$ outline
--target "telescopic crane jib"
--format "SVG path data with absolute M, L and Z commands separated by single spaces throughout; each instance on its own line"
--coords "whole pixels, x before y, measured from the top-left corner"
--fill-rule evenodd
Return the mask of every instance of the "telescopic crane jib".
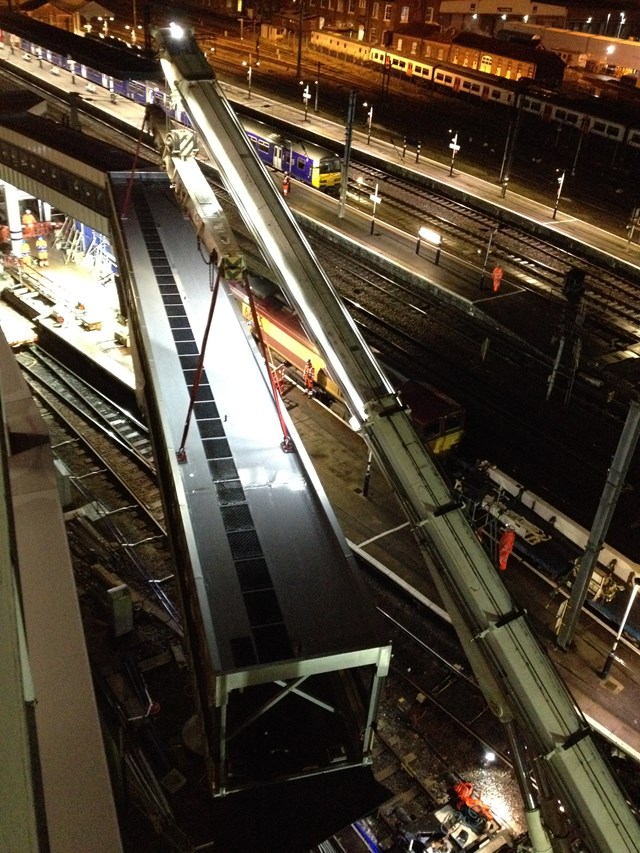
M 518 737 L 511 737 L 512 750 L 527 747 L 520 774 L 528 777 L 532 764 L 574 821 L 590 850 L 605 853 L 636 853 L 640 848 L 640 827 L 596 745 L 591 732 L 529 626 L 525 614 L 516 607 L 457 502 L 413 428 L 407 412 L 369 350 L 247 138 L 192 34 L 173 27 L 157 31 L 155 35 L 165 79 L 190 119 L 201 146 L 218 169 L 225 187 L 272 270 L 272 275 L 285 292 L 339 384 L 354 417 L 405 510 L 422 553 L 491 708 L 510 730 L 517 726 Z M 534 798 L 527 786 L 528 779 L 521 779 L 532 848 L 539 853 L 552 849 Z

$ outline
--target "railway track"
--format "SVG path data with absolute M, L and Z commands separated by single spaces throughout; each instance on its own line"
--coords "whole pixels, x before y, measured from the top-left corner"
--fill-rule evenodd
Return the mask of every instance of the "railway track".
M 41 406 L 54 438 L 53 442 L 72 477 L 87 477 L 87 470 L 91 471 L 94 478 L 90 489 L 83 486 L 83 490 L 112 510 L 122 511 L 128 507 L 137 518 L 137 524 L 153 530 L 153 535 L 164 535 L 164 515 L 151 455 L 149 439 L 141 425 L 58 362 L 37 348 L 20 352 L 17 359 L 34 396 Z M 112 508 L 111 501 L 119 501 L 121 506 Z M 93 482 L 101 484 L 97 493 Z
M 194 711 L 187 671 L 183 624 L 173 560 L 168 546 L 157 485 L 146 461 L 130 451 L 112 429 L 105 411 L 108 402 L 102 398 L 103 423 L 86 407 L 62 401 L 57 373 L 68 372 L 60 366 L 40 352 L 38 378 L 22 367 L 47 427 L 64 495 L 65 526 L 97 699 L 128 794 L 120 816 L 123 826 L 137 826 L 132 835 L 137 838 L 142 818 L 155 827 L 164 849 L 185 850 L 193 848 L 176 815 L 176 800 L 169 801 L 167 791 L 178 791 L 189 783 L 185 765 L 179 767 L 171 743 L 179 743 L 183 723 Z M 28 352 L 18 354 L 19 362 L 33 368 L 34 356 Z M 82 396 L 81 381 L 65 377 L 76 393 Z M 203 772 L 199 768 L 192 782 L 197 789 Z M 97 392 L 86 385 L 84 397 L 89 398 Z
M 587 289 L 584 300 L 587 310 L 586 328 L 612 350 L 625 348 L 637 343 L 637 329 L 640 324 L 639 273 L 637 281 L 630 281 L 631 271 L 623 277 L 569 253 L 511 226 L 507 226 L 497 218 L 459 203 L 450 198 L 361 163 L 354 158 L 352 164 L 353 185 L 358 186 L 358 179 L 380 182 L 386 209 L 393 209 L 393 224 L 414 234 L 427 221 L 446 237 L 446 248 L 472 268 L 480 269 L 482 258 L 501 264 L 509 278 L 523 287 L 555 300 L 561 300 L 566 273 L 574 266 L 585 272 Z M 132 128 L 128 138 L 120 126 L 115 132 L 109 125 L 109 118 L 101 115 L 88 98 L 84 108 L 89 111 L 87 117 L 99 136 L 132 152 L 138 142 L 139 128 Z M 237 61 L 232 50 L 223 52 L 218 46 L 215 63 L 237 77 Z M 47 92 L 46 97 L 55 99 L 59 105 L 64 103 L 60 96 Z M 157 160 L 155 152 L 145 149 L 145 155 Z M 293 97 L 297 91 L 294 85 L 288 96 Z M 361 194 L 368 200 L 368 191 Z M 385 211 L 381 210 L 379 216 L 385 217 Z
M 56 455 L 73 484 L 74 498 L 68 516 L 67 527 L 78 587 L 90 621 L 103 618 L 93 608 L 105 578 L 126 583 L 147 620 L 144 639 L 162 655 L 162 650 L 180 643 L 182 632 L 177 590 L 164 532 L 148 513 L 149 498 L 145 490 L 141 508 L 138 504 L 140 470 L 150 479 L 149 488 L 157 489 L 147 460 L 129 448 L 113 427 L 113 418 L 120 419 L 122 413 L 105 398 L 38 348 L 18 354 L 18 360 L 35 394 L 50 431 Z M 389 840 L 397 829 L 397 811 L 400 806 L 415 819 L 426 818 L 446 797 L 446 779 L 456 765 L 442 759 L 442 744 L 429 734 L 430 723 L 419 732 L 414 715 L 400 697 L 411 694 L 428 696 L 432 713 L 449 714 L 447 728 L 455 719 L 456 689 L 473 689 L 462 665 L 447 665 L 445 658 L 456 644 L 453 638 L 442 639 L 439 653 L 391 613 L 386 600 L 384 614 L 398 638 L 398 655 L 392 675 L 394 686 L 384 700 L 374 766 L 376 773 L 392 795 L 378 816 L 370 820 L 370 830 Z M 115 697 L 109 680 L 100 684 L 110 703 L 116 703 L 125 729 L 131 712 L 131 698 Z M 366 849 L 361 834 L 352 828 L 345 830 L 339 850 Z M 142 697 L 148 693 L 149 707 L 165 703 L 162 692 L 145 679 Z M 474 740 L 471 726 L 458 723 L 457 743 L 464 736 Z M 139 681 L 138 664 L 129 661 L 125 668 L 128 678 Z M 477 733 L 475 743 L 487 743 L 487 736 Z M 96 641 L 92 634 L 87 634 L 90 649 Z M 425 660 L 418 662 L 418 647 Z M 462 660 L 462 652 L 456 651 L 456 660 Z M 479 706 L 475 717 L 484 717 Z M 439 735 L 449 737 L 440 726 Z M 397 613 L 404 605 L 395 603 Z
M 490 265 L 501 264 L 508 278 L 523 287 L 551 299 L 564 301 L 563 291 L 566 274 L 574 267 L 586 274 L 585 303 L 589 327 L 609 341 L 618 336 L 617 346 L 637 344 L 637 329 L 640 324 L 640 274 L 635 280 L 619 275 L 529 234 L 525 230 L 506 225 L 500 219 L 394 176 L 388 175 L 376 168 L 364 166 L 356 161 L 351 168 L 356 177 L 350 181 L 356 203 L 368 208 L 368 197 L 376 182 L 385 204 L 378 216 L 383 219 L 388 218 L 395 226 L 412 234 L 425 224 L 434 228 L 442 236 L 447 251 L 474 267 L 481 268 L 483 259 L 490 259 Z M 393 210 L 393 216 L 388 216 L 388 209 Z
M 555 391 L 547 400 L 551 372 L 557 344 L 550 343 L 546 354 L 484 322 L 480 315 L 467 316 L 403 280 L 400 271 L 394 279 L 350 258 L 348 269 L 338 253 L 314 239 L 313 246 L 367 340 L 383 361 L 407 376 L 428 379 L 460 402 L 467 410 L 467 430 L 461 451 L 468 459 L 489 458 L 503 470 L 517 472 L 517 477 L 585 526 L 590 523 L 628 409 L 624 399 L 607 399 L 608 388 L 596 388 L 583 381 L 570 386 L 571 377 L 563 372 Z M 630 529 L 623 515 L 613 522 L 620 535 Z M 628 482 L 640 481 L 640 466 L 633 461 Z
M 22 369 L 34 387 L 44 387 L 59 400 L 86 417 L 88 422 L 97 428 L 106 431 L 128 456 L 153 478 L 155 478 L 155 466 L 152 446 L 148 429 L 133 416 L 112 402 L 99 391 L 92 387 L 39 346 L 33 344 L 27 352 L 20 353 L 18 359 Z

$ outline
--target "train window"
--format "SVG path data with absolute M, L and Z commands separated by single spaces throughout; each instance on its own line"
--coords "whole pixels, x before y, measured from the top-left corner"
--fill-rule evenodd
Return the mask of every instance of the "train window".
M 555 117 L 563 122 L 566 118 L 567 114 L 565 110 L 561 109 L 556 109 L 555 116 Z
M 261 139 L 258 139 L 257 142 L 259 151 L 264 151 L 262 152 L 268 153 L 270 149 L 270 147 L 269 143 Z
M 578 120 L 578 115 L 573 113 L 567 113 L 566 119 L 567 123 L 573 124 L 577 124 Z
M 297 159 L 296 168 L 300 171 L 304 171 L 306 166 L 306 159 L 303 157 L 298 157 Z
M 593 128 L 594 131 L 602 133 L 606 132 L 606 126 L 604 122 L 600 121 L 594 121 Z
M 501 94 L 500 90 L 491 90 L 491 97 L 496 100 L 500 100 Z
M 637 145 L 640 139 L 640 134 L 636 131 L 632 131 L 629 135 L 628 140 L 630 144 Z
M 320 166 L 319 168 L 320 174 L 326 174 L 340 172 L 341 170 L 341 161 L 337 156 L 332 158 L 323 158 L 320 162 Z
M 435 76 L 435 79 L 438 81 L 442 81 L 443 79 L 443 75 L 441 72 L 437 72 Z
M 607 128 L 607 135 L 610 136 L 619 136 L 620 132 L 620 128 L 616 126 L 612 125 L 608 125 Z
M 462 86 L 463 89 L 467 90 L 471 90 L 471 83 L 467 81 L 463 81 Z
M 471 87 L 471 91 L 474 92 L 479 92 L 480 90 L 480 86 L 477 84 L 473 84 Z

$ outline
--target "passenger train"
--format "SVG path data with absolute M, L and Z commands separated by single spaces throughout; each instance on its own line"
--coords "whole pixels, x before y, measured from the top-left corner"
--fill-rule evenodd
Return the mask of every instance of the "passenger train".
M 276 131 L 265 124 L 243 116 L 239 116 L 262 162 L 278 171 L 289 173 L 292 178 L 331 194 L 338 193 L 342 176 L 342 163 L 338 155 L 316 144 Z M 14 45 L 18 45 L 26 64 L 33 57 L 50 64 L 54 71 L 61 68 L 74 73 L 76 77 L 86 80 L 87 87 L 101 87 L 110 92 L 112 99 L 123 97 L 143 105 L 151 103 L 160 104 L 174 119 L 190 127 L 189 119 L 186 114 L 166 103 L 166 94 L 154 83 L 131 80 L 123 81 L 81 64 L 53 51 L 43 48 L 28 40 L 11 35 L 5 31 L 1 33 L 0 48 L 11 39 Z
M 286 135 L 274 130 L 262 122 L 258 122 L 241 115 L 240 120 L 260 159 L 267 165 L 279 171 L 286 172 L 293 178 L 330 194 L 335 194 L 339 192 L 342 174 L 342 166 L 340 157 L 315 144 Z
M 311 43 L 316 49 L 366 63 L 418 85 L 426 85 L 507 107 L 516 106 L 518 86 L 516 81 L 433 59 L 421 59 L 377 46 L 368 46 L 360 42 L 338 37 L 334 34 L 314 32 L 311 37 Z M 627 106 L 585 97 L 575 98 L 552 91 L 546 91 L 536 88 L 535 92 L 523 94 L 522 110 L 546 121 L 573 128 L 616 143 L 621 143 L 640 150 L 640 115 Z
M 271 282 L 264 279 L 251 277 L 251 288 L 263 339 L 270 352 L 278 357 L 283 371 L 292 372 L 298 382 L 302 376 L 307 359 L 311 360 L 315 373 L 316 396 L 337 414 L 348 417 L 340 389 L 330 375 L 325 362 L 315 346 L 308 339 L 296 314 L 283 297 L 279 288 Z M 427 447 L 436 455 L 444 454 L 456 447 L 462 439 L 464 428 L 464 409 L 447 395 L 425 382 L 412 380 L 402 380 L 399 384 L 398 393 L 403 402 L 410 410 L 414 426 Z M 253 330 L 253 320 L 247 294 L 243 291 L 232 285 L 233 296 L 239 301 L 243 316 Z

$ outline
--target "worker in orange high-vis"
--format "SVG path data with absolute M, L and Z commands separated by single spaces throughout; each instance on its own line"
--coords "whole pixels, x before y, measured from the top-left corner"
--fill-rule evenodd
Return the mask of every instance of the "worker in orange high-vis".
M 511 527 L 507 527 L 500 536 L 499 545 L 499 566 L 502 571 L 506 570 L 508 561 L 513 549 L 515 542 L 515 532 Z
M 493 270 L 492 274 L 493 284 L 493 291 L 498 292 L 500 288 L 501 282 L 503 275 L 503 271 L 500 266 L 496 266 Z
M 23 228 L 23 235 L 27 237 L 33 236 L 34 232 L 34 227 L 38 221 L 30 209 L 26 209 L 21 219 Z
M 313 397 L 315 376 L 315 370 L 310 359 L 308 359 L 304 367 L 303 378 L 305 389 L 304 393 Z

